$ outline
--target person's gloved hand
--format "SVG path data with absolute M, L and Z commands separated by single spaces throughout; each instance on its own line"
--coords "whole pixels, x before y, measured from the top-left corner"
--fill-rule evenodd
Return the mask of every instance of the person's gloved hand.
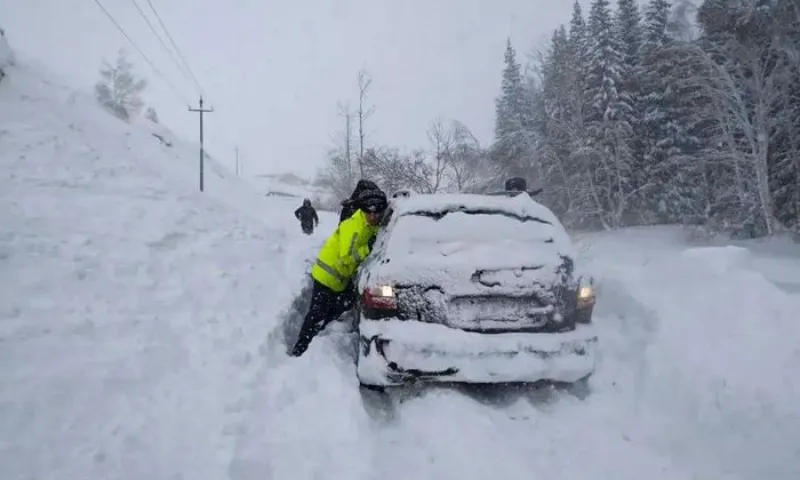
M 377 237 L 376 236 L 372 236 L 368 241 L 368 247 L 370 251 L 373 247 Z

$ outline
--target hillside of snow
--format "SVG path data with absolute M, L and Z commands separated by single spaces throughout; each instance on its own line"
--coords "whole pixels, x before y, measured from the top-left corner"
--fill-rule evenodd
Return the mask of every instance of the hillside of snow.
M 581 399 L 559 390 L 417 387 L 386 397 L 359 390 L 353 363 L 353 340 L 346 323 L 334 323 L 300 359 L 285 356 L 285 334 L 304 312 L 302 289 L 308 264 L 336 222 L 335 214 L 322 214 L 320 229 L 305 237 L 292 215 L 298 199 L 270 197 L 211 162 L 203 195 L 197 191 L 197 146 L 173 137 L 169 148 L 152 134 L 169 134 L 149 124 L 122 124 L 97 107 L 93 99 L 59 83 L 50 73 L 23 61 L 0 85 L 0 285 L 0 479 L 278 479 L 631 479 L 800 479 L 800 321 L 800 247 L 786 241 L 691 243 L 679 228 L 648 228 L 575 236 L 581 260 L 598 281 L 597 322 L 603 355 L 588 397 Z
M 304 248 L 297 221 L 290 214 L 279 216 L 250 187 L 213 162 L 207 171 L 205 195 L 197 192 L 197 147 L 175 139 L 171 149 L 152 136 L 151 126 L 127 126 L 96 106 L 94 100 L 58 83 L 51 74 L 20 62 L 0 84 L 0 153 L 2 165 L 0 184 L 0 365 L 0 479 L 224 478 L 233 444 L 238 406 L 247 392 L 277 300 L 291 293 L 285 277 L 293 249 Z

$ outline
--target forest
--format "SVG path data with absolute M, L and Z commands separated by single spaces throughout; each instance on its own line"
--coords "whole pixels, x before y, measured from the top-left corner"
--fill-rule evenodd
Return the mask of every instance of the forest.
M 547 48 L 531 53 L 533 60 L 523 65 L 513 44 L 507 42 L 496 105 L 494 141 L 482 146 L 466 125 L 456 120 L 436 120 L 428 127 L 429 146 L 407 152 L 394 147 L 372 145 L 364 137 L 364 124 L 374 110 L 365 103 L 372 79 L 364 72 L 360 72 L 358 108 L 340 107 L 345 126 L 320 179 L 344 198 L 360 176 L 372 178 L 389 191 L 406 188 L 425 193 L 454 191 L 477 192 L 500 188 L 508 176 L 524 176 L 530 185 L 543 189 L 536 199 L 551 208 L 570 229 L 614 229 L 638 225 L 673 224 L 699 225 L 744 239 L 800 231 L 800 28 L 800 4 L 795 0 L 705 0 L 696 7 L 688 2 L 651 0 L 640 9 L 637 0 L 618 0 L 613 9 L 608 0 L 591 0 L 586 7 L 576 0 L 570 20 L 553 31 Z

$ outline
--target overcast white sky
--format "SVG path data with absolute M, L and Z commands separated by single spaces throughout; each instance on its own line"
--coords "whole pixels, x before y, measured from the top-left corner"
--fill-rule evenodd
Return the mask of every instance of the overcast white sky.
M 494 100 L 499 91 L 504 44 L 510 36 L 521 57 L 547 39 L 557 24 L 568 22 L 573 0 L 151 0 L 204 88 L 208 103 L 217 110 L 207 118 L 206 141 L 211 153 L 233 167 L 234 146 L 239 144 L 245 174 L 290 171 L 311 176 L 322 163 L 332 135 L 343 128 L 337 112 L 337 101 L 357 100 L 357 71 L 363 67 L 374 77 L 370 101 L 376 109 L 368 129 L 373 141 L 408 148 L 425 146 L 427 125 L 437 117 L 460 119 L 485 143 L 492 140 Z M 5 27 L 12 47 L 25 57 L 42 61 L 77 86 L 93 87 L 102 57 L 113 59 L 118 48 L 127 47 L 140 72 L 152 82 L 145 99 L 156 107 L 163 122 L 179 134 L 197 140 L 197 115 L 186 112 L 186 101 L 197 102 L 191 81 L 185 80 L 138 13 L 132 0 L 100 0 L 165 76 L 183 92 L 184 99 L 178 98 L 141 58 L 92 0 L 0 0 L 0 23 Z M 136 0 L 157 27 L 146 0 Z

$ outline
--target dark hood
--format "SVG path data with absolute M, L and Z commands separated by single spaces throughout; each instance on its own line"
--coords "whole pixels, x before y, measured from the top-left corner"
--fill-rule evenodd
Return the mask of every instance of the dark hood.
M 356 200 L 362 191 L 369 190 L 376 190 L 380 188 L 373 182 L 369 180 L 361 179 L 357 184 L 353 192 L 350 197 L 350 200 Z

